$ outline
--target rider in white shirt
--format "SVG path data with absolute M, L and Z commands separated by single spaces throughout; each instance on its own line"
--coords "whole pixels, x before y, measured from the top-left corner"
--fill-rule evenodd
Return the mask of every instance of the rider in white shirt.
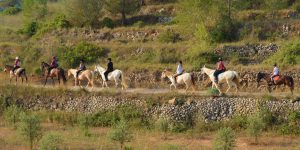
M 176 76 L 177 78 L 180 74 L 181 76 L 183 72 L 182 61 L 177 62 L 179 63 L 176 71 L 176 74 L 174 75 L 173 76 L 175 80 L 176 83 Z
M 273 73 L 271 77 L 271 81 L 273 81 L 273 78 L 277 76 L 279 76 L 279 70 L 276 63 L 274 65 Z

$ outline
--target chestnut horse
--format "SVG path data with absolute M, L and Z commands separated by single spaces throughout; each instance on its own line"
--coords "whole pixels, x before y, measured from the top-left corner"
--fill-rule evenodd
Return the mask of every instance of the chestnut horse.
M 292 77 L 287 75 L 279 76 L 279 79 L 273 82 L 271 80 L 271 75 L 267 73 L 259 72 L 257 75 L 257 87 L 259 87 L 259 82 L 260 84 L 261 79 L 265 79 L 267 81 L 268 87 L 269 92 L 271 92 L 270 86 L 271 87 L 273 84 L 274 86 L 281 85 L 283 84 L 285 86 L 287 85 L 289 87 L 292 94 L 293 96 L 294 85 L 294 81 Z
M 42 72 L 44 72 L 43 76 L 44 74 L 45 76 L 45 81 L 44 86 L 46 85 L 48 77 L 49 79 L 49 76 L 52 80 L 53 81 L 53 85 L 55 84 L 54 79 L 55 78 L 57 78 L 60 85 L 60 81 L 62 77 L 63 83 L 64 84 L 65 84 L 67 80 L 66 81 L 65 72 L 62 68 L 55 68 L 50 71 L 50 73 L 48 73 L 48 69 L 50 68 L 50 65 L 44 62 L 41 63 L 41 68 Z
M 17 85 L 18 78 L 21 78 L 22 80 L 22 84 L 24 79 L 22 78 L 25 78 L 27 84 L 28 84 L 28 80 L 25 69 L 23 68 L 19 68 L 15 70 L 15 72 L 12 71 L 14 67 L 9 65 L 5 65 L 5 69 L 4 70 L 5 72 L 9 72 L 10 74 L 10 84 L 13 77 L 15 77 L 16 83 Z

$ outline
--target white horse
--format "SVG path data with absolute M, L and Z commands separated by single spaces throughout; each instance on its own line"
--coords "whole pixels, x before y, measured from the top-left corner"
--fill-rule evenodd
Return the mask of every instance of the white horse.
M 89 81 L 88 82 L 86 86 L 87 88 L 90 84 L 93 89 L 94 83 L 94 72 L 90 70 L 85 70 L 81 72 L 78 76 L 78 78 L 76 78 L 76 74 L 78 70 L 76 69 L 69 69 L 68 72 L 68 77 L 69 79 L 72 75 L 74 77 L 75 81 L 75 86 L 77 86 L 77 81 L 78 83 L 78 85 L 81 86 L 81 81 L 85 80 Z
M 108 76 L 108 81 L 110 81 L 114 80 L 115 82 L 115 86 L 118 87 L 118 86 L 121 82 L 122 89 L 126 89 L 127 87 L 127 83 L 126 85 L 125 80 L 123 72 L 120 70 L 117 69 L 115 70 L 114 71 L 109 73 Z M 95 72 L 97 72 L 101 75 L 102 81 L 103 79 L 102 87 L 108 87 L 107 80 L 106 82 L 104 72 L 107 70 L 99 65 L 96 65 L 95 68 Z
M 172 76 L 175 74 L 169 71 L 165 70 L 162 73 L 162 74 L 161 78 L 165 78 L 167 77 L 171 82 L 170 88 L 171 90 L 173 85 L 175 89 L 177 89 L 177 85 L 180 84 L 185 84 L 186 86 L 186 92 L 192 85 L 192 87 L 195 92 L 195 83 L 194 78 L 192 73 L 183 73 L 183 74 L 176 77 L 176 81 L 175 83 L 175 78 Z
M 218 75 L 219 83 L 223 83 L 226 82 L 228 86 L 228 88 L 225 93 L 229 92 L 229 90 L 233 87 L 235 87 L 236 91 L 235 90 L 236 94 L 238 92 L 239 84 L 239 77 L 237 72 L 236 71 L 232 71 L 228 70 L 229 71 L 225 71 L 225 72 Z M 220 95 L 222 95 L 222 91 L 221 91 L 219 86 L 215 81 L 214 74 L 215 70 L 207 68 L 204 66 L 201 70 L 202 75 L 203 73 L 207 74 L 212 82 L 212 88 L 216 87 L 219 91 Z

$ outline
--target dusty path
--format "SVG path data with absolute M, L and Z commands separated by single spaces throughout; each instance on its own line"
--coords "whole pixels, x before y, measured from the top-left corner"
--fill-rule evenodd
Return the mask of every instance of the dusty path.
M 119 88 L 108 88 L 96 87 L 92 88 L 88 87 L 90 88 L 85 88 L 87 91 L 92 92 L 99 92 L 108 91 L 108 92 L 111 90 L 115 92 L 125 93 L 144 94 L 148 95 L 149 94 L 164 94 L 173 93 L 175 92 L 181 94 L 185 94 L 201 96 L 209 96 L 208 92 L 206 90 L 190 91 L 186 92 L 186 91 L 181 89 L 177 90 L 172 90 L 165 88 L 158 88 L 154 89 L 146 88 L 129 88 L 125 90 L 123 90 Z M 270 93 L 262 91 L 263 92 L 240 92 L 236 95 L 240 96 L 259 97 L 257 96 L 271 95 L 275 97 L 284 97 L 291 96 L 290 92 L 276 92 Z M 37 84 L 31 84 L 27 85 L 23 84 L 25 85 L 18 85 L 21 86 L 28 86 L 40 89 L 46 88 L 44 89 L 52 89 L 67 88 L 67 89 L 76 91 L 82 89 L 81 87 L 67 86 L 61 86 L 55 85 L 57 86 L 47 85 L 45 86 Z M 295 92 L 293 96 L 296 97 L 300 97 L 300 93 Z M 227 95 L 231 96 L 235 96 L 234 92 L 231 92 Z M 9 85 L 7 84 L 2 84 L 5 85 Z

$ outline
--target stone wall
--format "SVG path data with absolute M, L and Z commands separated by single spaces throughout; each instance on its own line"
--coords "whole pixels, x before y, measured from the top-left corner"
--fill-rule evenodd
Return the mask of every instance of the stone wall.
M 190 97 L 185 99 L 179 98 L 178 100 L 183 101 L 179 106 L 171 103 L 167 103 L 167 100 L 161 104 L 151 105 L 147 104 L 147 98 L 143 97 L 109 96 L 84 96 L 75 97 L 67 94 L 63 96 L 43 97 L 39 96 L 23 99 L 17 99 L 16 104 L 22 106 L 26 109 L 35 111 L 40 110 L 45 110 L 60 111 L 73 112 L 92 113 L 105 110 L 114 110 L 117 106 L 126 105 L 137 106 L 145 116 L 152 117 L 164 117 L 176 122 L 180 122 L 185 120 L 189 117 L 194 116 L 202 117 L 207 121 L 211 121 L 222 120 L 230 118 L 235 115 L 241 114 L 242 115 L 249 115 L 255 112 L 257 109 L 258 104 L 274 112 L 281 113 L 291 111 L 291 110 L 300 111 L 300 103 L 299 99 L 293 100 L 284 99 L 276 100 L 264 100 L 259 98 L 239 97 L 220 97 L 216 98 L 208 97 Z M 10 99 L 6 99 L 6 104 L 11 104 Z

